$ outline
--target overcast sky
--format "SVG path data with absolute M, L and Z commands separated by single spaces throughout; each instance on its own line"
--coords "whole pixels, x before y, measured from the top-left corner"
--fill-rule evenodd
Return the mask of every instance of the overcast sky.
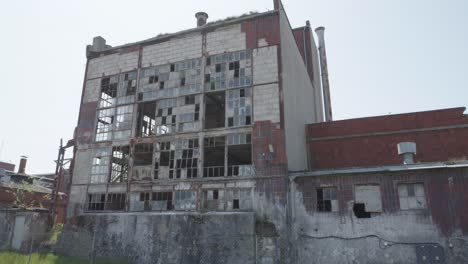
M 92 0 L 69 1 L 57 0 L 25 1 L 17 0 L 4 3 L 1 10 L 0 21 L 1 36 L 0 49 L 1 90 L 0 99 L 0 160 L 18 164 L 19 156 L 25 155 L 29 157 L 27 172 L 34 173 L 53 172 L 59 138 L 70 139 L 76 126 L 85 68 L 85 46 L 91 43 L 93 36 L 101 35 L 113 46 L 146 39 L 162 33 L 168 33 L 195 27 L 195 11 L 206 11 L 211 21 L 252 11 L 264 12 L 273 8 L 272 0 L 246 0 L 152 1 Z M 334 119 L 340 119 L 463 106 L 468 106 L 468 0 L 284 0 L 283 2 L 293 27 L 303 26 L 308 19 L 314 28 L 322 25 L 326 27 L 325 32 Z

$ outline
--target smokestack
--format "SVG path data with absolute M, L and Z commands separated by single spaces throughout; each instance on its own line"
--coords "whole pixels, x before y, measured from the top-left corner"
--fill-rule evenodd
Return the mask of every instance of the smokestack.
M 414 164 L 414 156 L 416 153 L 416 143 L 412 142 L 399 142 L 397 146 L 398 150 L 398 154 L 403 156 L 403 164 L 407 165 L 408 164 Z
M 27 162 L 27 157 L 25 156 L 21 156 L 20 162 L 18 170 L 18 174 L 19 173 L 25 174 L 25 170 Z
M 197 20 L 197 27 L 200 27 L 206 24 L 208 18 L 208 14 L 204 12 L 197 12 L 195 15 L 195 16 Z
M 321 72 L 322 86 L 324 99 L 325 117 L 325 121 L 330 122 L 328 121 L 333 121 L 332 113 L 331 100 L 328 75 L 327 62 L 326 51 L 325 46 L 324 33 L 325 27 L 319 27 L 315 29 L 318 38 L 319 48 L 318 46 L 320 63 Z

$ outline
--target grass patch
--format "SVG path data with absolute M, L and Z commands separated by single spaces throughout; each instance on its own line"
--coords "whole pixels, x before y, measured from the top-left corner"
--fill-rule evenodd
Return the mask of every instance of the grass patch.
M 90 261 L 74 257 L 62 256 L 51 253 L 33 253 L 31 256 L 31 260 L 30 264 L 89 264 Z M 13 251 L 0 251 L 0 263 L 17 264 L 24 264 L 28 263 L 29 255 Z M 125 261 L 119 260 L 114 260 L 99 258 L 93 263 L 98 264 L 128 264 L 130 263 Z

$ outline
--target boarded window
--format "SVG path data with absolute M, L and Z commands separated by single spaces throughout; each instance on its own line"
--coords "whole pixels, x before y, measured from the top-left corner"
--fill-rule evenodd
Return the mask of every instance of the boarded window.
M 365 212 L 371 213 L 372 212 L 382 212 L 382 207 L 380 187 L 379 185 L 359 185 L 355 186 L 355 204 L 363 204 L 364 206 Z
M 424 184 L 398 184 L 398 190 L 400 206 L 401 210 L 416 209 L 426 209 L 426 201 L 424 189 Z
M 317 211 L 322 212 L 337 212 L 338 208 L 337 191 L 335 187 L 327 187 L 325 188 L 318 188 L 317 191 Z

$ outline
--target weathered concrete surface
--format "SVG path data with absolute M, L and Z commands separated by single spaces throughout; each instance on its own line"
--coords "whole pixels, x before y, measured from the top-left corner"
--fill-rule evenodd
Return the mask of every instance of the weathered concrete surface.
M 11 248 L 22 251 L 26 251 L 30 249 L 31 245 L 30 244 L 33 239 L 34 241 L 34 246 L 40 245 L 40 243 L 48 238 L 48 211 L 35 211 L 19 209 L 0 209 L 0 249 L 7 249 Z
M 219 213 L 197 214 L 179 213 L 156 214 L 152 213 L 142 214 L 124 213 L 120 214 L 89 214 L 80 216 L 73 219 L 73 225 L 67 225 L 60 239 L 58 251 L 64 254 L 70 254 L 85 257 L 94 256 L 99 257 L 128 258 L 134 263 L 144 264 L 149 263 L 182 263 L 186 264 L 201 263 L 254 263 L 255 255 L 255 223 L 253 213 Z

